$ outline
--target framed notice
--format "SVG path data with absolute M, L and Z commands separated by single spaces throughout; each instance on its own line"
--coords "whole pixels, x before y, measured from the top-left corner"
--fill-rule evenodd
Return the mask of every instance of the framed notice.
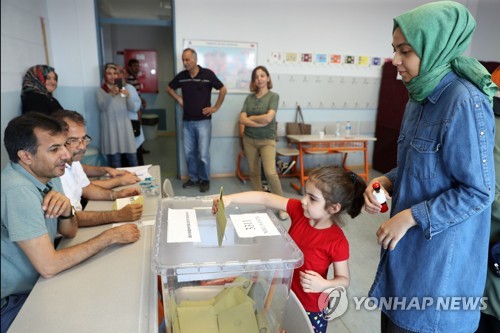
M 192 40 L 186 39 L 184 42 L 184 48 L 192 48 L 197 52 L 198 58 L 198 64 L 202 67 L 212 70 L 225 86 L 229 93 L 249 93 L 249 86 L 251 79 L 252 70 L 257 66 L 257 43 L 251 42 L 237 42 L 223 41 L 201 40 Z

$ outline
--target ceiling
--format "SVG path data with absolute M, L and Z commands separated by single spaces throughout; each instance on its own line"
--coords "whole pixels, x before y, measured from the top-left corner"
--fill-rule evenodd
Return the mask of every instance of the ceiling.
M 104 17 L 123 19 L 138 19 L 161 20 L 170 20 L 172 16 L 171 13 L 171 0 L 99 0 L 100 15 Z
M 104 17 L 123 19 L 138 19 L 161 20 L 172 20 L 172 12 L 171 5 L 173 0 L 99 0 L 100 13 Z M 498 3 L 499 0 L 456 0 L 457 2 L 465 4 L 489 4 Z M 327 1 L 330 3 L 361 3 L 375 1 L 373 0 L 314 0 L 317 2 Z M 269 1 L 281 2 L 285 4 L 290 3 L 303 3 L 304 0 L 253 0 L 253 2 L 261 2 L 265 3 Z M 433 1 L 431 0 L 405 0 L 412 1 L 417 5 Z M 394 3 L 402 0 L 374 0 L 380 3 Z M 231 0 L 232 3 L 236 5 L 240 2 L 248 2 L 248 0 Z M 201 2 L 206 0 L 197 0 Z

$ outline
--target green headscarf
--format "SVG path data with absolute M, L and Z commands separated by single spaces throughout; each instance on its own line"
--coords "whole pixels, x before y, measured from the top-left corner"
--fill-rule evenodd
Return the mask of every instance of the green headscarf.
M 440 1 L 420 6 L 395 18 L 393 32 L 398 26 L 420 59 L 420 68 L 419 75 L 405 84 L 409 92 L 410 99 L 419 103 L 423 102 L 439 83 L 445 75 L 451 71 L 455 72 L 460 76 L 470 81 L 486 95 L 492 104 L 493 95 L 497 92 L 496 86 L 491 80 L 491 75 L 476 59 L 467 57 L 461 56 L 470 43 L 475 27 L 475 20 L 465 6 L 452 1 Z

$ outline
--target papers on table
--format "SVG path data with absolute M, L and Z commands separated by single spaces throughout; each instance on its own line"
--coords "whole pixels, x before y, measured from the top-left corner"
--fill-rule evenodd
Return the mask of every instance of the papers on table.
M 147 165 L 132 167 L 116 168 L 120 170 L 125 170 L 135 174 L 142 180 L 144 180 L 149 177 L 153 177 L 149 174 L 149 169 L 152 165 L 153 164 L 149 164 Z
M 231 220 L 237 233 L 240 238 L 247 238 L 259 236 L 272 236 L 281 235 L 271 220 L 267 213 L 256 213 L 254 214 L 248 214 L 230 215 Z
M 139 227 L 148 226 L 154 225 L 155 224 L 155 220 L 154 219 L 152 220 L 140 221 L 134 222 L 130 222 L 116 223 L 112 224 L 112 228 L 127 224 L 133 223 L 135 224 Z
M 167 241 L 167 243 L 194 242 L 199 242 L 201 241 L 198 224 L 195 211 L 194 209 L 171 209 L 171 207 L 168 211 Z
M 129 197 L 121 198 L 116 199 L 113 206 L 114 210 L 118 210 L 124 207 L 129 204 L 133 204 L 138 203 L 143 204 L 144 200 L 142 195 L 136 195 L 138 196 L 133 196 Z

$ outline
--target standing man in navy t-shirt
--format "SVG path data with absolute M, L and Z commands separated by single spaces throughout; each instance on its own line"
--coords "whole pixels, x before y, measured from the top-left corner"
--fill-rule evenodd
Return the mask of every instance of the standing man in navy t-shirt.
M 211 128 L 211 115 L 218 111 L 224 100 L 227 90 L 222 83 L 211 70 L 202 67 L 197 64 L 197 54 L 195 50 L 188 48 L 182 52 L 182 59 L 185 70 L 176 75 L 172 81 L 168 84 L 166 91 L 183 109 L 183 125 L 184 145 L 187 162 L 189 180 L 183 184 L 183 188 L 185 188 L 199 184 L 201 193 L 209 190 L 210 186 L 210 154 Z M 214 106 L 211 106 L 211 95 L 212 87 L 219 91 L 219 95 Z M 174 91 L 181 87 L 182 97 Z

